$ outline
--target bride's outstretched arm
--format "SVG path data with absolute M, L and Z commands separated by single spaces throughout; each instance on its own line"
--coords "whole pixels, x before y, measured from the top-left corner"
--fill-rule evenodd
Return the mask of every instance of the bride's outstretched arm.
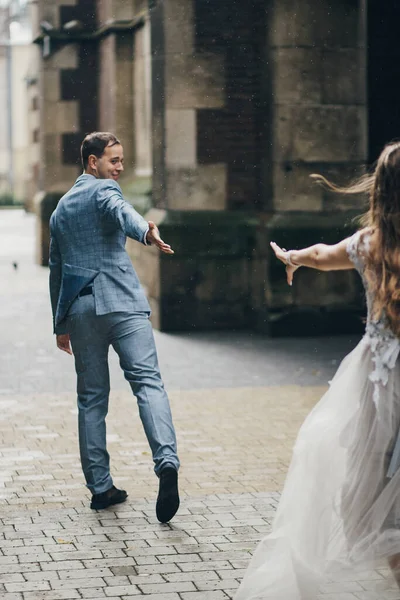
M 286 266 L 287 278 L 288 284 L 292 286 L 293 274 L 300 266 L 304 266 L 324 271 L 350 269 L 354 268 L 354 264 L 350 261 L 347 251 L 348 237 L 335 245 L 317 244 L 301 250 L 287 250 L 279 247 L 275 242 L 271 242 L 270 244 L 277 258 L 283 262 Z

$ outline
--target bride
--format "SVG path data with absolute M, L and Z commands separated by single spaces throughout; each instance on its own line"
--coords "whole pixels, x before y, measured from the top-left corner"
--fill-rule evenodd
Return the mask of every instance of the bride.
M 320 176 L 312 177 L 333 191 L 347 194 L 369 192 L 370 204 L 361 231 L 333 246 L 318 244 L 302 250 L 286 250 L 271 242 L 275 256 L 286 265 L 287 281 L 291 286 L 294 272 L 301 266 L 322 270 L 357 269 L 363 280 L 367 298 L 368 314 L 365 335 L 356 348 L 343 360 L 327 392 L 307 417 L 298 434 L 291 463 L 271 533 L 258 546 L 234 600 L 312 600 L 326 597 L 322 593 L 353 592 L 349 597 L 383 600 L 385 588 L 391 587 L 390 599 L 400 599 L 400 591 L 394 592 L 397 583 L 400 589 L 400 254 L 400 142 L 387 145 L 378 159 L 375 171 L 347 188 L 339 188 Z

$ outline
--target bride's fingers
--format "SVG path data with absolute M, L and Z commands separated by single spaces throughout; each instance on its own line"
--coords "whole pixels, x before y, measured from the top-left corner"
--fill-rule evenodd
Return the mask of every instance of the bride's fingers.
M 274 242 L 270 242 L 270 245 L 274 252 L 277 258 L 283 262 L 286 262 L 283 249 L 282 249 Z
M 283 262 L 286 266 L 287 284 L 292 287 L 293 279 L 293 275 L 295 271 L 296 271 L 298 267 L 293 267 L 287 263 L 287 255 L 286 257 L 287 250 L 278 246 L 275 242 L 270 242 L 270 245 L 274 252 L 277 258 Z
M 299 267 L 298 266 L 292 267 L 294 266 L 287 265 L 286 268 L 287 277 L 287 281 L 290 286 L 292 286 L 294 273 L 296 272 Z

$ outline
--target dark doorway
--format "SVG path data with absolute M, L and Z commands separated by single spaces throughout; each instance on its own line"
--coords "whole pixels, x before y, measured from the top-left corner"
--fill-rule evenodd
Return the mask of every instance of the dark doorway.
M 398 37 L 398 29 L 400 21 L 400 2 L 376 0 L 369 0 L 367 10 L 367 64 L 368 74 L 367 78 L 368 118 L 368 130 L 369 138 L 368 159 L 370 164 L 374 162 L 385 144 L 394 139 L 400 139 L 400 46 Z

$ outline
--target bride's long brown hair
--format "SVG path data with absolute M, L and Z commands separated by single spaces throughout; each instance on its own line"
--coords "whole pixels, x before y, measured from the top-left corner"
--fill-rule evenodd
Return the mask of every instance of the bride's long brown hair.
M 380 318 L 384 311 L 391 329 L 400 338 L 400 142 L 393 142 L 385 146 L 380 155 L 373 173 L 364 175 L 354 183 L 346 187 L 337 186 L 320 175 L 310 175 L 316 182 L 335 192 L 343 194 L 354 194 L 367 193 L 369 197 L 369 209 L 360 221 L 363 228 L 368 228 L 371 233 L 371 241 L 369 251 L 365 258 L 366 262 L 365 276 L 374 301 L 372 312 L 374 318 Z

